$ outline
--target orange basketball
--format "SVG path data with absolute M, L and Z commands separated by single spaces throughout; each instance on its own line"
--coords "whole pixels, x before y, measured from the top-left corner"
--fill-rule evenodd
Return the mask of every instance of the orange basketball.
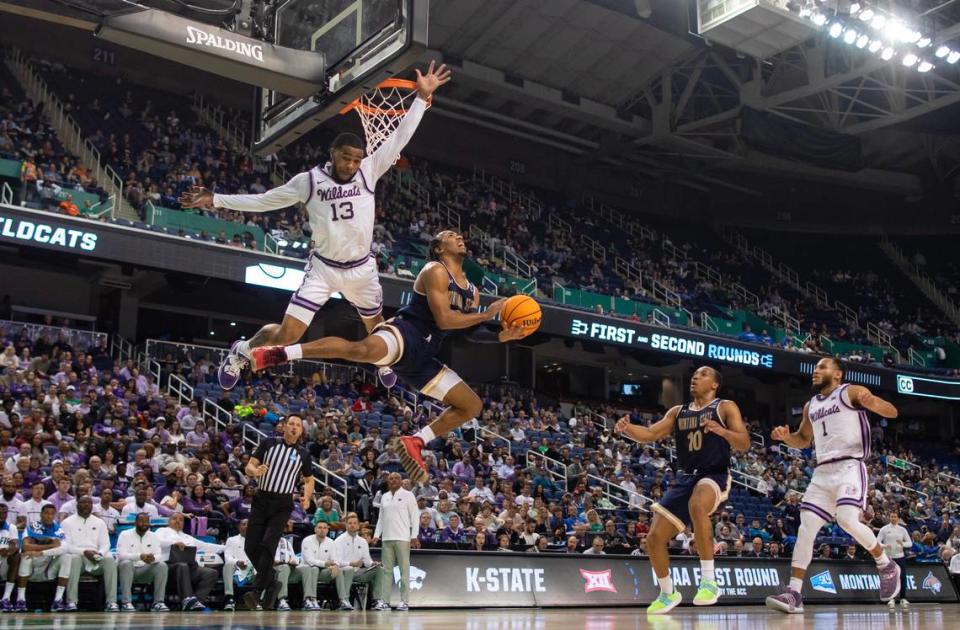
M 501 311 L 501 319 L 504 327 L 509 327 L 518 322 L 524 330 L 524 336 L 528 336 L 537 330 L 541 324 L 542 314 L 540 305 L 532 298 L 526 295 L 520 294 L 508 298 Z

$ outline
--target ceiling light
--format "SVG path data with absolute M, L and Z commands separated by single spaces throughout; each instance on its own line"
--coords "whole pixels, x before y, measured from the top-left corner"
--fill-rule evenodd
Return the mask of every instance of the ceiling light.
M 919 59 L 918 56 L 912 53 L 908 53 L 903 57 L 902 64 L 907 67 L 910 67 L 916 64 Z
M 898 20 L 892 20 L 887 22 L 884 28 L 884 32 L 886 36 L 892 39 L 899 37 L 902 29 L 904 28 L 903 23 Z
M 947 58 L 947 62 L 951 64 L 956 64 L 960 59 L 960 51 L 951 51 Z
M 906 30 L 904 41 L 907 43 L 916 43 L 922 38 L 922 34 L 918 31 L 914 30 Z
M 920 38 L 916 45 L 920 48 L 926 48 L 932 44 L 932 40 L 929 36 L 925 36 Z
M 881 54 L 881 58 L 886 61 L 892 59 L 895 54 L 895 50 L 891 47 L 887 47 Z
M 870 22 L 875 15 L 875 12 L 871 9 L 867 8 L 859 15 L 859 19 L 865 22 Z
M 856 47 L 861 49 L 865 47 L 869 42 L 869 37 L 864 34 L 859 37 L 856 42 Z
M 943 58 L 947 56 L 951 53 L 951 49 L 947 46 L 941 45 L 934 53 L 937 58 Z
M 858 36 L 857 30 L 852 29 L 848 29 L 844 34 L 844 42 L 848 44 L 853 44 L 856 40 Z
M 882 43 L 880 39 L 876 39 L 871 41 L 868 49 L 871 53 L 875 53 L 882 48 Z
M 822 26 L 826 23 L 827 19 L 826 15 L 821 13 L 817 13 L 812 17 L 812 21 L 818 26 Z
M 839 38 L 843 31 L 843 27 L 842 24 L 838 22 L 834 22 L 829 29 L 829 35 L 833 38 Z
M 799 14 L 800 17 L 810 17 L 812 13 L 812 9 L 808 6 L 804 6 L 804 7 L 800 9 Z
M 878 14 L 872 19 L 871 26 L 875 29 L 882 29 L 887 22 L 887 18 L 882 15 Z
M 922 61 L 917 68 L 918 72 L 925 73 L 930 71 L 934 67 L 933 64 L 928 61 Z
M 854 15 L 860 11 L 861 7 L 860 3 L 859 2 L 855 2 L 850 5 L 849 12 L 850 15 Z

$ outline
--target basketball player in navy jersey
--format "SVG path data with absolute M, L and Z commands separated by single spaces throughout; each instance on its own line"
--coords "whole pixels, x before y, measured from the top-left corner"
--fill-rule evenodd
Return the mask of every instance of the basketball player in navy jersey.
M 452 331 L 467 330 L 469 340 L 480 343 L 506 342 L 522 338 L 525 332 L 519 324 L 495 332 L 484 325 L 499 314 L 505 299 L 494 301 L 484 312 L 478 312 L 479 292 L 468 280 L 462 267 L 468 250 L 461 234 L 448 230 L 438 233 L 429 245 L 431 259 L 420 272 L 414 284 L 414 294 L 410 304 L 400 309 L 393 318 L 380 325 L 365 339 L 355 342 L 335 337 L 329 337 L 303 344 L 254 348 L 251 354 L 251 368 L 256 371 L 302 358 L 317 359 L 338 359 L 391 367 L 401 381 L 448 406 L 437 419 L 415 435 L 399 437 L 401 462 L 413 482 L 424 483 L 429 477 L 421 452 L 426 443 L 459 427 L 480 414 L 483 403 L 475 392 L 453 371 L 437 358 L 444 340 Z
M 655 442 L 673 436 L 676 444 L 678 474 L 675 483 L 657 504 L 653 504 L 654 519 L 647 538 L 647 548 L 661 591 L 659 596 L 647 609 L 648 616 L 666 614 L 681 602 L 681 594 L 675 590 L 669 571 L 668 543 L 680 532 L 692 524 L 701 565 L 701 577 L 698 591 L 693 601 L 694 605 L 705 606 L 715 604 L 720 596 L 715 576 L 713 549 L 714 540 L 711 516 L 720 504 L 727 499 L 732 481 L 729 469 L 731 447 L 741 453 L 749 448 L 750 439 L 738 407 L 734 402 L 716 397 L 723 381 L 720 372 L 704 365 L 694 372 L 690 385 L 693 403 L 672 407 L 661 420 L 648 427 L 630 424 L 629 416 L 621 417 L 616 426 L 616 431 L 641 443 Z

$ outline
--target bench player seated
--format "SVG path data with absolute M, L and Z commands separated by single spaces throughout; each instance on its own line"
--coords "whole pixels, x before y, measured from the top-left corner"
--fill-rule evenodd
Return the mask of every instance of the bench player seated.
M 460 330 L 468 331 L 468 339 L 476 343 L 507 342 L 523 338 L 526 332 L 519 323 L 496 332 L 483 325 L 499 314 L 506 299 L 495 300 L 484 312 L 478 312 L 479 292 L 464 274 L 463 264 L 467 257 L 467 249 L 463 236 L 450 229 L 436 234 L 430 244 L 430 262 L 422 268 L 414 284 L 414 293 L 410 304 L 400 309 L 394 317 L 378 326 L 370 336 L 357 342 L 335 337 L 328 337 L 305 344 L 254 348 L 251 354 L 251 368 L 255 371 L 303 358 L 316 359 L 339 359 L 390 367 L 405 384 L 448 406 L 437 419 L 415 435 L 399 437 L 401 462 L 412 482 L 423 484 L 429 477 L 421 452 L 426 443 L 459 427 L 481 414 L 482 400 L 457 374 L 438 359 L 442 343 L 450 333 Z

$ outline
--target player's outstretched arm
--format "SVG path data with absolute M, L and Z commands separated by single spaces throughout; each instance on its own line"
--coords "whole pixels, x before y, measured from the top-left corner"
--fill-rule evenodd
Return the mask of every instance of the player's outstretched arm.
M 720 405 L 719 410 L 723 418 L 726 427 L 715 421 L 711 420 L 704 424 L 703 430 L 716 434 L 728 441 L 733 449 L 740 452 L 748 451 L 750 444 L 750 438 L 738 406 L 733 401 L 725 400 Z
M 452 72 L 443 63 L 437 68 L 432 60 L 425 74 L 416 69 L 417 97 L 392 135 L 378 147 L 371 155 L 375 181 L 384 175 L 395 162 L 401 151 L 411 139 L 424 115 L 428 101 L 438 88 L 450 81 Z
M 813 442 L 813 431 L 808 412 L 809 407 L 809 403 L 806 403 L 803 410 L 803 414 L 801 423 L 797 431 L 792 433 L 787 425 L 778 426 L 774 428 L 771 434 L 771 439 L 775 441 L 781 441 L 791 447 L 801 449 L 807 448 Z
M 629 416 L 624 416 L 619 419 L 615 427 L 615 432 L 640 443 L 650 443 L 659 441 L 671 435 L 673 431 L 676 419 L 680 406 L 674 406 L 665 415 L 662 419 L 648 427 L 631 424 L 629 420 Z
M 233 195 L 215 194 L 208 190 L 198 187 L 194 187 L 180 197 L 180 205 L 185 208 L 198 208 L 202 209 L 225 208 L 243 212 L 262 213 L 293 206 L 299 203 L 305 203 L 309 198 L 311 190 L 310 174 L 305 172 L 292 177 L 287 183 L 261 194 L 241 194 Z
M 860 408 L 868 410 L 879 415 L 884 418 L 892 419 L 898 417 L 898 410 L 893 404 L 873 394 L 868 388 L 858 385 L 851 385 L 846 390 L 851 403 L 856 408 Z

